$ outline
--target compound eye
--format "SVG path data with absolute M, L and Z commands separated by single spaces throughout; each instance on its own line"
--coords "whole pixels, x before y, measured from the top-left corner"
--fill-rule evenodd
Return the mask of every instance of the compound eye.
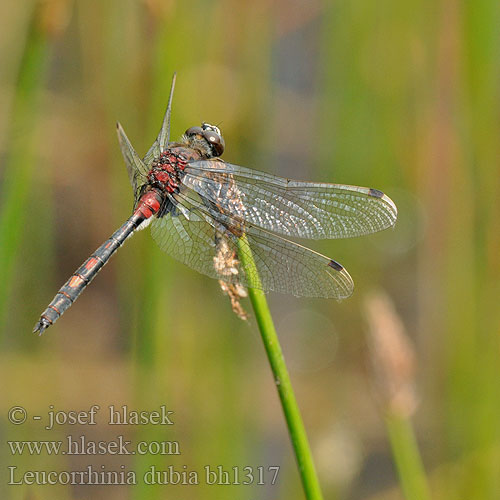
M 204 133 L 203 128 L 195 126 L 197 127 L 192 127 L 186 130 L 185 135 L 189 136 L 198 135 L 203 135 L 203 131 Z
M 202 133 L 207 142 L 212 146 L 214 153 L 215 151 L 215 156 L 220 156 L 224 153 L 225 144 L 223 138 L 217 133 L 211 130 L 204 130 Z

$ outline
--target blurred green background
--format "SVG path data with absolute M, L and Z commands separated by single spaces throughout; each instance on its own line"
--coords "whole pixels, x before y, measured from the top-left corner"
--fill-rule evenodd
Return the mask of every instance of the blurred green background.
M 0 247 L 1 499 L 120 499 L 127 498 L 302 499 L 303 495 L 279 402 L 253 317 L 247 324 L 235 317 L 217 283 L 179 264 L 157 248 L 147 230 L 132 237 L 61 320 L 39 339 L 29 332 L 61 284 L 130 215 L 133 199 L 116 137 L 115 122 L 119 120 L 141 156 L 155 139 L 166 105 L 172 72 L 179 73 L 173 107 L 172 138 L 204 120 L 221 125 L 226 140 L 226 161 L 294 178 L 369 186 L 383 190 L 397 203 L 400 216 L 395 230 L 353 240 L 313 242 L 310 246 L 345 264 L 357 285 L 354 296 L 345 302 L 300 299 L 272 294 L 269 298 L 327 499 L 402 499 L 367 345 L 366 297 L 375 289 L 386 291 L 415 348 L 418 405 L 413 420 L 432 495 L 436 499 L 500 499 L 500 202 L 500 78 L 500 3 L 495 0 L 381 1 L 357 0 L 268 2 L 143 0 L 25 1 L 4 0 L 0 5 Z M 83 470 L 88 464 L 118 471 L 122 465 L 140 475 L 152 465 L 202 471 L 205 465 L 281 467 L 276 485 L 188 486 L 93 486 L 8 486 L 7 466 L 18 466 L 17 475 L 29 470 Z M 132 440 L 177 440 L 181 456 L 116 456 L 12 455 L 5 440 L 62 440 L 67 434 L 108 441 L 121 434 Z M 32 419 L 17 427 L 7 421 L 8 408 L 20 404 L 32 415 L 46 416 L 49 409 L 88 410 L 93 403 L 103 407 L 97 426 L 60 426 L 51 432 Z M 111 404 L 152 411 L 163 404 L 175 412 L 175 425 L 113 428 L 105 424 L 105 407 Z

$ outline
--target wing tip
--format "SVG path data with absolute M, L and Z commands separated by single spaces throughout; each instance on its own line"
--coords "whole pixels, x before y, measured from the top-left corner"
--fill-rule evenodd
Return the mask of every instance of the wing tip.
M 386 195 L 383 192 L 377 189 L 373 188 L 369 188 L 369 195 L 376 198 L 382 198 Z
M 330 259 L 327 266 L 333 269 L 336 273 L 327 272 L 334 281 L 335 281 L 336 285 L 334 288 L 334 293 L 328 294 L 327 298 L 333 298 L 339 301 L 349 298 L 353 293 L 354 287 L 354 283 L 349 273 L 341 264 L 334 260 Z
M 393 217 L 391 217 L 390 225 L 387 227 L 393 227 L 396 222 L 398 214 L 398 210 L 396 205 L 392 199 L 383 192 L 377 189 L 373 188 L 369 188 L 368 194 L 370 197 L 382 200 L 384 202 L 389 206 L 392 212 Z
M 127 136 L 126 135 L 122 126 L 120 122 L 118 120 L 116 123 L 116 129 L 119 141 L 122 142 L 122 139 Z
M 344 268 L 341 264 L 336 261 L 332 259 L 330 259 L 329 263 L 328 261 L 328 266 L 332 268 L 337 271 L 341 271 L 345 269 Z

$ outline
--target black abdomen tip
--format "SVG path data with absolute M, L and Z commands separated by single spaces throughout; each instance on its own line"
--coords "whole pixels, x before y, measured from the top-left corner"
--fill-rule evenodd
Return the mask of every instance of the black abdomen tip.
M 40 335 L 50 326 L 51 326 L 52 322 L 46 318 L 42 316 L 39 321 L 35 326 L 33 330 L 33 333 Z
M 333 260 L 330 260 L 329 264 L 328 262 L 328 266 L 329 266 L 337 271 L 341 271 L 343 270 L 343 266 L 337 262 Z

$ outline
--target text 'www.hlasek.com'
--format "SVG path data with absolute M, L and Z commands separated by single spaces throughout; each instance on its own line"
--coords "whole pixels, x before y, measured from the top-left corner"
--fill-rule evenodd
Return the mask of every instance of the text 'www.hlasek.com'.
M 49 433 L 57 434 L 59 439 L 11 440 L 5 442 L 13 462 L 7 468 L 7 485 L 131 485 L 141 483 L 149 485 L 276 485 L 280 467 L 275 465 L 234 465 L 206 464 L 201 467 L 192 467 L 179 461 L 182 455 L 181 444 L 175 439 L 154 439 L 158 436 L 165 437 L 175 424 L 174 412 L 163 405 L 155 410 L 142 410 L 130 409 L 127 405 L 102 407 L 94 404 L 87 410 L 61 410 L 49 405 L 46 415 L 31 414 L 22 406 L 12 406 L 8 412 L 8 422 L 19 429 L 34 431 L 52 437 Z M 28 459 L 37 456 L 51 457 L 45 463 L 60 464 L 62 467 L 30 468 Z M 108 459 L 104 465 L 97 462 L 99 457 L 113 457 L 124 462 L 110 466 Z M 134 467 L 138 462 L 133 457 L 150 456 L 154 463 Z M 64 461 L 53 460 L 59 456 L 71 456 L 71 469 L 64 470 Z M 75 463 L 81 463 L 81 467 L 75 467 Z M 142 439 L 147 433 L 148 439 Z M 109 432 L 117 429 L 118 433 Z

